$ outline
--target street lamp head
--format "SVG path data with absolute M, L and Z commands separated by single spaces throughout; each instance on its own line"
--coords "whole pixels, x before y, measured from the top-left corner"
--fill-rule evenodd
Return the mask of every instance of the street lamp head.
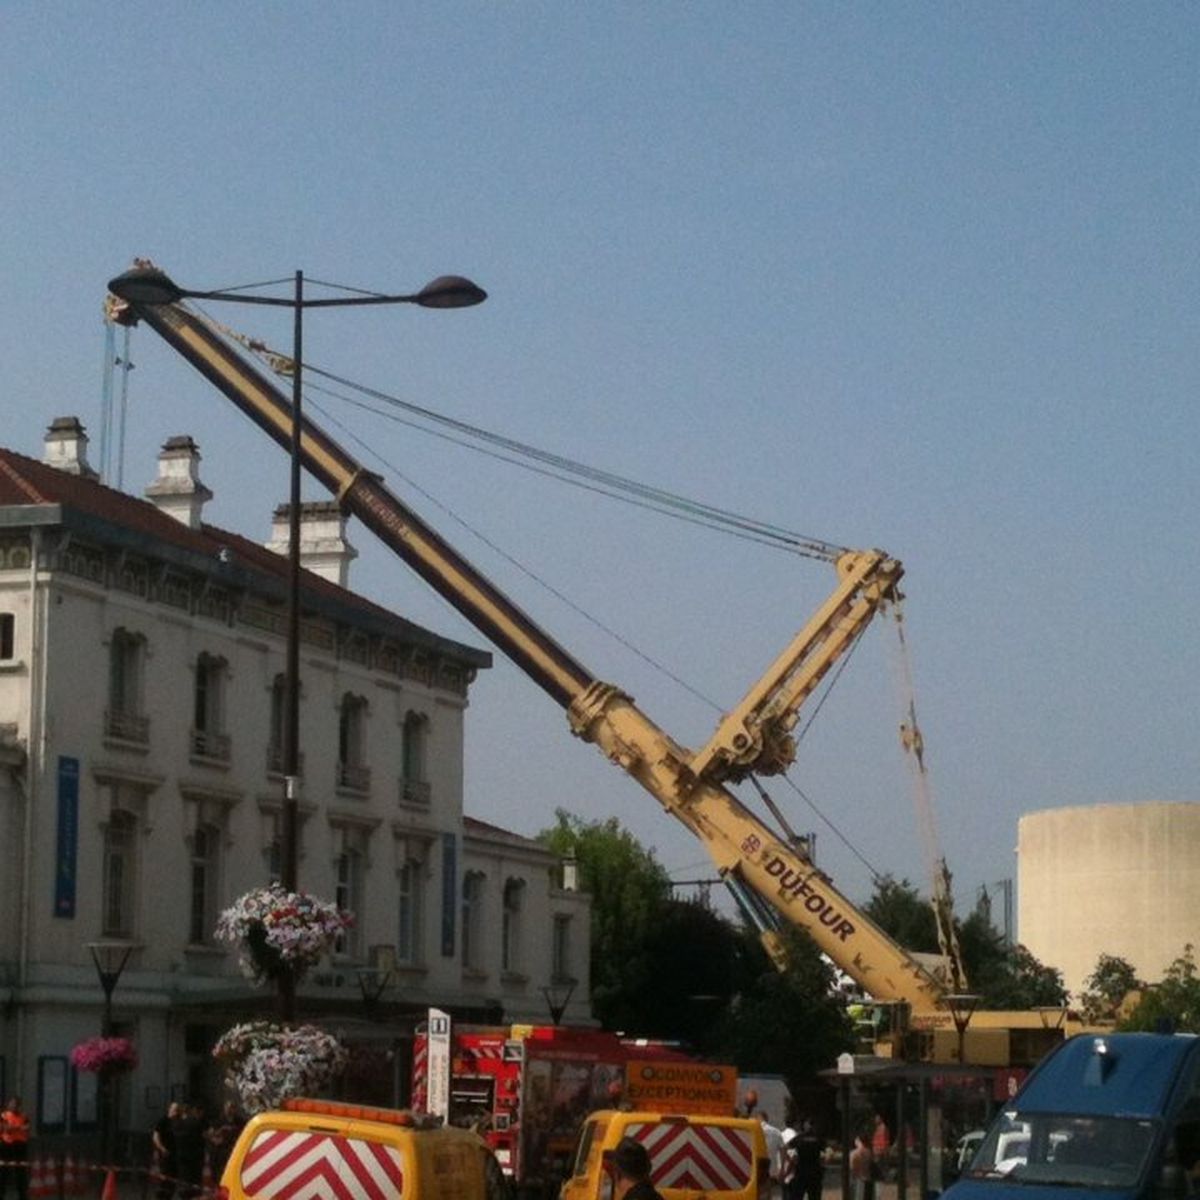
M 155 266 L 136 266 L 109 281 L 108 288 L 111 293 L 126 302 L 154 306 L 177 302 L 187 295 L 165 272 Z
M 427 284 L 415 295 L 415 303 L 423 307 L 443 309 L 467 307 L 482 303 L 487 297 L 487 293 L 472 281 L 462 276 L 441 276 Z
M 968 993 L 954 993 L 943 996 L 943 1002 L 950 1013 L 956 1027 L 960 1032 L 964 1031 L 982 1000 L 980 995 Z

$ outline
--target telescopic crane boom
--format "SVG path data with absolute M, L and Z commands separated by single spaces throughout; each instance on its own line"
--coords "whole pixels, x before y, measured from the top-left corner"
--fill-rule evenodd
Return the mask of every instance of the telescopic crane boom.
M 565 709 L 571 732 L 594 745 L 648 791 L 705 846 L 719 872 L 759 929 L 777 962 L 783 952 L 774 931 L 781 919 L 806 931 L 833 962 L 878 1001 L 905 1001 L 920 1013 L 936 1010 L 946 990 L 944 983 L 870 921 L 819 872 L 808 857 L 774 833 L 723 785 L 753 773 L 776 774 L 790 765 L 796 749 L 790 733 L 802 703 L 896 590 L 903 567 L 879 551 L 848 551 L 837 560 L 837 584 L 829 598 L 735 709 L 723 718 L 709 742 L 696 753 L 680 745 L 648 717 L 621 688 L 597 679 L 373 475 L 304 415 L 298 450 L 303 465 L 335 496 L 343 509 L 357 517 Z M 284 395 L 189 309 L 178 303 L 152 305 L 112 300 L 125 323 L 145 322 L 286 450 L 291 447 L 292 407 Z

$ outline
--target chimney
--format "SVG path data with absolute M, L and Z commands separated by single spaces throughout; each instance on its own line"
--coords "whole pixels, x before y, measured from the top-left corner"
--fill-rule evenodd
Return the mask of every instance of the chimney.
M 200 529 L 203 505 L 214 495 L 199 479 L 198 466 L 201 457 L 197 445 L 189 435 L 171 437 L 164 443 L 158 457 L 158 476 L 146 489 L 144 495 L 160 510 L 193 530 Z
M 346 517 L 335 501 L 302 503 L 300 514 L 300 561 L 304 568 L 342 587 L 348 587 L 349 565 L 359 552 L 346 540 Z M 268 549 L 284 557 L 289 554 L 289 534 L 290 504 L 281 504 L 274 510 L 271 539 L 267 544 Z
M 77 417 L 73 416 L 56 417 L 49 427 L 44 439 L 44 463 L 67 473 L 93 480 L 98 479 L 98 474 L 87 462 L 86 453 L 89 439 L 83 426 Z

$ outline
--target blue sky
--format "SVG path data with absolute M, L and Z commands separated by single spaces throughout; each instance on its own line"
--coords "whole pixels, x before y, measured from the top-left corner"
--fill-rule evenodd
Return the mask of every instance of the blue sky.
M 907 622 L 941 835 L 963 909 L 981 885 L 1012 876 L 1019 814 L 1069 803 L 1200 799 L 1200 677 L 1195 628 L 1199 340 L 1196 232 L 1200 145 L 1200 12 L 1190 4 L 235 4 L 168 5 L 6 4 L 0 11 L 2 363 L 6 445 L 37 455 L 50 417 L 73 412 L 99 430 L 105 281 L 144 254 L 191 287 L 216 287 L 292 274 L 404 292 L 443 272 L 468 273 L 491 292 L 487 305 L 457 314 L 403 309 L 310 315 L 305 359 L 451 415 L 578 459 L 845 545 L 883 547 L 907 565 Z M 833 585 L 830 568 L 725 540 L 529 476 L 402 428 L 333 408 L 419 491 L 399 490 L 600 676 L 621 684 L 682 742 L 701 744 L 717 716 L 477 542 L 460 520 L 721 704 L 733 704 Z M 925 881 L 911 786 L 897 740 L 889 629 L 873 629 L 806 739 L 793 779 L 854 846 L 854 853 L 788 788 L 772 789 L 799 828 L 817 830 L 819 862 L 856 899 L 870 894 L 866 867 Z M 551 822 L 554 808 L 622 819 L 682 878 L 704 874 L 702 851 L 628 781 L 567 734 L 561 712 L 514 669 L 501 663 L 477 683 L 469 716 L 466 800 L 474 814 L 529 834 Z M 266 540 L 271 507 L 286 494 L 285 458 L 146 331 L 134 337 L 125 482 L 140 492 L 166 437 L 191 432 L 201 444 L 212 521 Z M 360 529 L 356 587 L 442 633 L 478 644 L 475 633 Z M 218 314 L 286 349 L 287 315 L 226 308 Z

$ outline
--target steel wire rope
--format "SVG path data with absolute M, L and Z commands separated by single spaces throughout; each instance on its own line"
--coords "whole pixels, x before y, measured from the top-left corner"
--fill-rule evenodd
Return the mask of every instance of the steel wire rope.
M 507 562 L 554 596 L 565 605 L 613 639 L 637 657 L 685 690 L 697 699 L 719 712 L 723 710 L 717 702 L 687 682 L 574 601 L 553 585 L 512 555 L 401 471 L 316 401 L 309 401 L 311 405 L 365 452 L 403 481 L 410 487 Z
M 797 549 L 790 545 L 781 545 L 779 539 L 741 531 L 731 526 L 729 522 L 710 519 L 664 508 L 655 503 L 643 501 L 542 467 L 535 466 L 494 450 L 479 446 L 380 409 L 321 385 L 306 385 L 306 391 L 315 391 L 381 418 L 515 467 L 612 500 L 659 514 L 701 528 L 708 529 L 772 549 L 782 549 L 800 556 L 828 561 L 821 556 Z
M 766 541 L 804 557 L 831 562 L 847 551 L 846 547 L 799 533 L 781 526 L 687 497 L 528 444 L 445 415 L 369 386 L 363 385 L 305 362 L 304 369 L 307 376 L 314 374 L 389 405 L 452 429 L 471 438 L 499 446 L 509 451 L 617 490 L 623 490 L 665 506 L 705 517 L 715 522 L 752 532 Z
M 770 523 L 761 522 L 607 472 L 482 429 L 362 385 L 304 362 L 305 375 L 315 374 L 418 415 L 551 464 L 564 464 L 564 468 L 644 495 L 659 497 L 674 507 L 695 509 L 697 513 L 712 514 L 712 520 L 688 517 L 570 479 L 551 471 L 529 467 L 507 456 L 471 445 L 310 382 L 303 391 L 317 391 L 357 408 L 535 473 L 718 532 L 825 561 L 836 558 L 845 548 L 797 534 Z M 323 406 L 311 399 L 308 403 L 364 451 L 490 549 L 560 601 L 659 673 L 717 712 L 723 712 L 723 706 L 646 653 L 512 555 L 405 474 Z M 290 359 L 269 349 L 261 340 L 247 337 L 202 312 L 201 317 L 219 332 L 239 343 L 277 373 L 286 374 Z M 875 881 L 882 877 L 831 818 L 785 773 L 784 781 L 868 870 Z M 802 742 L 861 641 L 861 630 L 819 696 L 796 739 Z M 771 536 L 757 537 L 735 528 L 756 528 Z

